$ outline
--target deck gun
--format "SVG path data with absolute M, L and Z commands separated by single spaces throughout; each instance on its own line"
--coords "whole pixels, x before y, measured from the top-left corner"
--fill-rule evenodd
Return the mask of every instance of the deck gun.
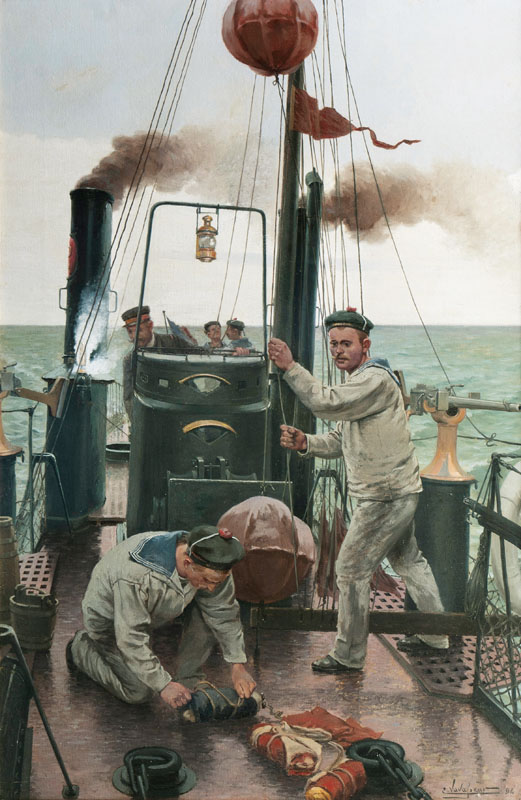
M 56 417 L 60 417 L 62 412 L 66 393 L 63 390 L 66 379 L 62 377 L 56 379 L 51 389 L 47 392 L 39 392 L 24 388 L 21 384 L 21 380 L 17 378 L 14 372 L 9 372 L 9 368 L 16 366 L 16 362 L 9 364 L 0 361 L 0 400 L 10 394 L 14 396 L 25 398 L 46 404 L 49 408 L 52 416 Z
M 471 392 L 466 397 L 453 394 L 452 389 L 460 388 L 463 384 L 457 384 L 450 387 L 441 389 L 436 387 L 423 384 L 417 384 L 408 395 L 402 370 L 396 370 L 394 373 L 399 381 L 405 406 L 408 410 L 408 415 L 421 415 L 425 413 L 446 412 L 449 416 L 457 414 L 457 409 L 469 409 L 492 410 L 511 412 L 521 412 L 521 402 L 482 400 L 479 392 Z

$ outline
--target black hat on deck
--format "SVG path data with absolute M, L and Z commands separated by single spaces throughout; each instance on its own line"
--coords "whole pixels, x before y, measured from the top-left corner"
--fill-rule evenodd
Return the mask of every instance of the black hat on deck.
M 228 530 L 224 528 L 219 529 L 211 525 L 199 525 L 192 529 L 187 536 L 188 549 L 187 554 L 195 563 L 207 568 L 222 571 L 228 571 L 245 556 L 244 548 L 238 539 Z
M 356 308 L 349 307 L 345 310 L 336 311 L 329 315 L 325 320 L 325 326 L 328 331 L 334 327 L 351 327 L 367 333 L 374 327 L 373 323 L 366 317 L 356 311 Z

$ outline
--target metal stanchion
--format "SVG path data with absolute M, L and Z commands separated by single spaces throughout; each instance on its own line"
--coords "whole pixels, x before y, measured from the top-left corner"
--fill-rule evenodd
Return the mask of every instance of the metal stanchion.
M 79 795 L 79 786 L 72 783 L 70 779 L 41 703 L 38 694 L 14 629 L 10 625 L 0 624 L 0 644 L 12 644 L 19 662 L 23 670 L 26 679 L 28 683 L 43 724 L 66 783 L 62 791 L 62 798 L 77 798 Z

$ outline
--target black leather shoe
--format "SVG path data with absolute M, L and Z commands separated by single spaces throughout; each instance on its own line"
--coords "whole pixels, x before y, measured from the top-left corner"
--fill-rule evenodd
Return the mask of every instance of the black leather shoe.
M 72 652 L 72 648 L 73 636 L 68 642 L 65 649 L 65 658 L 68 668 L 70 672 L 76 672 L 78 668 L 75 663 L 73 657 Z
M 347 672 L 360 671 L 360 668 L 356 668 L 347 666 L 338 661 L 333 657 L 327 654 L 326 656 L 313 662 L 312 663 L 312 670 L 314 671 L 333 674 Z
M 412 654 L 444 655 L 448 652 L 448 648 L 436 648 L 426 643 L 417 636 L 413 634 L 413 635 L 404 637 L 397 642 L 396 647 L 400 651 Z

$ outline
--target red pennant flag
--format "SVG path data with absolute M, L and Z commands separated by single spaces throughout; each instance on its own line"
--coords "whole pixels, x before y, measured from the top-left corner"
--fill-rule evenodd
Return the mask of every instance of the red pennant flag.
M 375 146 L 387 149 L 396 149 L 401 143 L 410 144 L 417 143 L 421 140 L 411 140 L 405 139 L 393 145 L 378 140 L 373 130 L 367 127 L 356 127 L 346 118 L 341 115 L 332 107 L 325 107 L 319 111 L 317 100 L 309 95 L 303 90 L 294 88 L 293 92 L 290 119 L 290 129 L 311 135 L 313 139 L 336 138 L 353 132 L 368 131 Z

